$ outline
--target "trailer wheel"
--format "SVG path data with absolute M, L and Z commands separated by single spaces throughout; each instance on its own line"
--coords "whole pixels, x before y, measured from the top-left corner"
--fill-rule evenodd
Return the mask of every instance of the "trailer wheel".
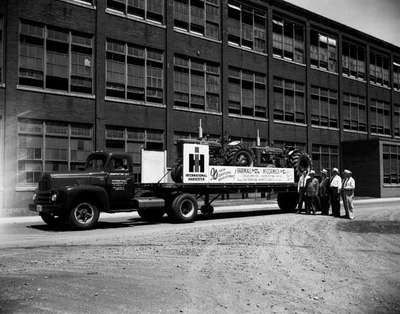
M 48 226 L 53 227 L 60 227 L 64 225 L 66 221 L 64 216 L 54 216 L 47 213 L 41 213 L 40 216 L 42 219 Z
M 207 217 L 211 216 L 212 215 L 214 211 L 214 207 L 211 205 L 205 205 L 201 206 L 200 210 L 203 215 Z
M 137 212 L 140 217 L 149 222 L 157 222 L 161 220 L 165 213 L 165 209 L 163 208 L 155 208 L 151 209 L 138 209 Z
M 294 212 L 298 203 L 298 193 L 294 192 L 282 192 L 278 193 L 277 198 L 278 205 L 280 209 L 286 212 Z
M 91 201 L 78 201 L 73 206 L 70 212 L 68 221 L 70 226 L 76 229 L 80 229 L 82 230 L 89 229 L 95 226 L 99 218 L 99 210 L 95 203 Z
M 185 194 L 179 194 L 173 199 L 170 207 L 168 210 L 168 215 L 173 221 L 178 222 L 192 222 L 196 218 L 198 210 L 198 204 L 196 199 L 190 194 L 183 193 Z

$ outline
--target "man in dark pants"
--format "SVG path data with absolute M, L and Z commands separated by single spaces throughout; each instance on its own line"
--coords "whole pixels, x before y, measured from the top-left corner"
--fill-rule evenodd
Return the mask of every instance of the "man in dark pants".
M 330 200 L 332 208 L 332 215 L 336 217 L 340 217 L 340 195 L 342 187 L 342 180 L 340 176 L 339 175 L 339 171 L 337 168 L 333 168 L 332 171 L 332 178 L 330 182 Z
M 329 189 L 330 181 L 328 176 L 328 171 L 324 168 L 321 172 L 321 179 L 319 191 L 320 204 L 321 210 L 321 214 L 324 215 L 329 215 Z
M 318 195 L 319 193 L 319 182 L 317 178 L 315 178 L 315 172 L 314 170 L 310 170 L 309 174 L 309 178 L 306 183 L 306 210 L 307 214 L 309 214 L 311 210 L 314 215 L 318 209 L 319 205 Z
M 300 177 L 298 183 L 298 188 L 299 200 L 297 209 L 298 209 L 297 213 L 301 213 L 303 205 L 303 203 L 306 203 L 306 197 L 305 193 L 306 187 L 306 183 L 309 178 L 307 171 L 303 171 L 303 172 Z

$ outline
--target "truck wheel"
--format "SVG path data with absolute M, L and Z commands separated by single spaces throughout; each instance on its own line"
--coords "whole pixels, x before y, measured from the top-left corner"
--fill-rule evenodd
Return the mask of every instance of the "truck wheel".
M 58 227 L 62 226 L 65 222 L 65 218 L 62 216 L 55 216 L 45 213 L 41 213 L 40 215 L 42 219 L 48 226 L 53 227 Z
M 70 226 L 74 228 L 83 230 L 92 228 L 97 222 L 99 218 L 99 210 L 97 206 L 91 201 L 80 201 L 75 203 L 70 212 L 69 217 L 69 222 Z
M 161 220 L 165 213 L 165 209 L 163 208 L 157 209 L 159 208 L 155 208 L 153 209 L 138 209 L 137 212 L 140 217 L 147 221 L 152 222 L 157 222 Z
M 277 200 L 279 208 L 284 211 L 289 212 L 294 212 L 298 203 L 298 193 L 294 192 L 279 192 L 277 196 Z
M 211 216 L 212 215 L 214 211 L 214 207 L 211 205 L 204 205 L 200 207 L 200 210 L 203 215 L 207 217 Z
M 196 218 L 198 210 L 198 204 L 196 199 L 192 195 L 188 194 L 178 194 L 173 200 L 169 209 L 168 210 L 168 215 L 173 221 L 178 222 L 192 222 Z

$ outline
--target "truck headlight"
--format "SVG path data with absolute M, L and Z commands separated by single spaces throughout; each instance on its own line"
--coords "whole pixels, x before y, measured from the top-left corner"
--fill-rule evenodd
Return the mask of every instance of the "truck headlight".
M 32 201 L 35 202 L 37 198 L 37 193 L 34 193 L 32 197 Z
M 51 197 L 51 201 L 54 202 L 56 202 L 57 198 L 57 193 L 53 193 Z

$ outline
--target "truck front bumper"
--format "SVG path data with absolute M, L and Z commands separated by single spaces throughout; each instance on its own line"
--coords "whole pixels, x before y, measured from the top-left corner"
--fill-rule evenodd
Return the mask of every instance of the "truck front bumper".
M 59 214 L 63 212 L 63 208 L 61 206 L 54 204 L 29 204 L 29 210 L 35 212 L 39 214 L 50 214 L 58 216 Z

